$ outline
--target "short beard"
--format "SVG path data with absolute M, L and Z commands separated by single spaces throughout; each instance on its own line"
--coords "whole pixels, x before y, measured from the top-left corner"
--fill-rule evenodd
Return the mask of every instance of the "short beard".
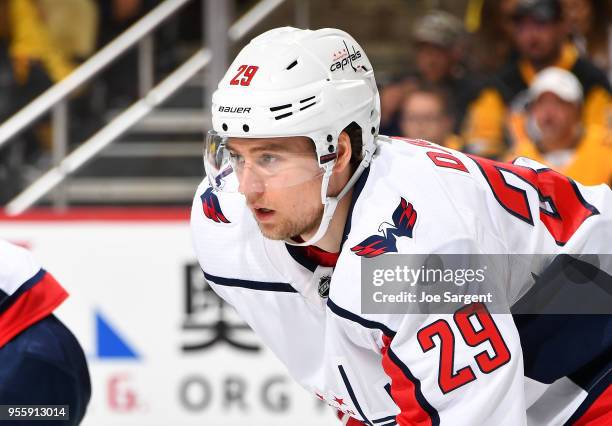
M 293 237 L 316 232 L 320 224 L 323 214 L 324 207 L 320 203 L 317 207 L 305 212 L 301 211 L 299 215 L 296 215 L 294 220 L 283 219 L 272 228 L 267 228 L 258 222 L 258 225 L 260 230 L 265 237 L 272 240 L 288 240 Z

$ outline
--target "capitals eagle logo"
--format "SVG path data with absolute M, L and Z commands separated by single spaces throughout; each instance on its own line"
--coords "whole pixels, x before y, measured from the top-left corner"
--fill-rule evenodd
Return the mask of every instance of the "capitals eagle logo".
M 202 202 L 203 210 L 205 216 L 209 219 L 215 222 L 220 223 L 231 223 L 224 215 L 221 209 L 220 205 L 219 200 L 212 187 L 209 187 L 200 197 Z
M 413 237 L 413 231 L 417 218 L 417 213 L 412 204 L 408 202 L 401 196 L 401 201 L 395 210 L 392 216 L 393 225 L 387 222 L 382 222 L 377 231 L 383 235 L 372 235 L 350 249 L 357 255 L 368 258 L 372 258 L 384 253 L 397 252 L 396 241 L 397 237 Z

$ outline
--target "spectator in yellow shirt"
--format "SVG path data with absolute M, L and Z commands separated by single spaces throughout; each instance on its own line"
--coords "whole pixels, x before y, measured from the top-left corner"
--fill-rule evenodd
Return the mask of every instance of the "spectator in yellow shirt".
M 584 97 L 583 89 L 578 79 L 570 72 L 559 68 L 551 67 L 539 72 L 528 90 L 531 103 L 525 113 L 513 113 L 510 122 L 510 129 L 514 140 L 511 157 L 524 156 L 538 161 L 583 184 L 592 185 L 604 183 L 612 184 L 612 138 L 608 129 L 597 124 L 583 125 L 581 118 Z
M 0 47 L 2 56 L 0 66 L 5 65 L 3 103 L 0 113 L 0 119 L 6 119 L 27 105 L 51 86 L 64 78 L 74 70 L 80 61 L 94 52 L 97 27 L 97 2 L 91 0 L 0 0 Z M 32 174 L 28 168 L 39 165 L 46 168 L 50 159 L 51 129 L 47 119 L 43 118 L 17 137 L 21 142 L 12 144 L 0 152 L 0 204 L 20 191 L 27 181 L 27 176 Z M 81 114 L 82 108 L 73 109 L 72 115 Z
M 97 13 L 96 4 L 90 0 L 64 0 L 60 2 L 49 0 L 9 0 L 8 5 L 10 32 L 10 53 L 17 82 L 23 84 L 28 80 L 30 68 L 34 63 L 40 63 L 53 84 L 66 76 L 76 67 L 77 59 L 87 57 L 93 51 L 97 27 Z
M 513 16 L 513 37 L 518 53 L 518 58 L 512 60 L 498 72 L 493 81 L 485 87 L 475 101 L 470 104 L 462 133 L 470 150 L 483 155 L 494 156 L 502 156 L 506 147 L 504 122 L 509 111 L 523 108 L 526 93 L 536 74 L 545 68 L 553 66 L 565 69 L 577 77 L 583 88 L 582 122 L 586 126 L 593 124 L 601 126 L 610 126 L 610 111 L 612 107 L 612 90 L 605 73 L 587 59 L 579 56 L 578 49 L 567 40 L 568 30 L 559 0 L 519 0 Z

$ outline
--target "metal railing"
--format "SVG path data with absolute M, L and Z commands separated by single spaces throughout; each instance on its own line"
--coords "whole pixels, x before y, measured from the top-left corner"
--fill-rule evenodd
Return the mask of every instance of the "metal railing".
M 167 77 L 145 96 L 120 114 L 113 120 L 97 132 L 67 156 L 60 160 L 58 164 L 40 177 L 20 194 L 6 205 L 5 210 L 8 215 L 17 215 L 25 211 L 64 180 L 69 175 L 80 169 L 83 165 L 128 130 L 129 128 L 163 102 L 205 66 L 210 62 L 211 56 L 208 50 L 202 49 L 195 54 L 187 61 Z
M 182 7 L 192 0 L 165 0 L 122 34 L 91 57 L 65 78 L 53 86 L 13 116 L 0 126 L 0 147 L 22 131 L 38 118 L 54 107 L 61 109 L 66 107 L 59 105 L 71 94 L 98 74 L 129 49 L 140 42 L 139 51 L 150 50 L 152 58 L 152 39 L 146 39 L 159 25 L 170 17 Z M 141 66 L 145 63 L 144 58 L 149 55 L 144 53 L 139 55 Z M 139 73 L 151 74 L 151 70 L 139 70 Z M 57 112 L 58 119 L 64 114 Z M 152 61 L 147 61 L 152 67 Z
M 236 42 L 246 35 L 285 0 L 262 0 L 230 26 L 227 0 L 203 0 L 204 24 L 210 47 L 201 49 L 155 87 L 153 69 L 154 49 L 152 32 L 191 0 L 165 0 L 121 35 L 95 54 L 64 79 L 53 86 L 13 116 L 0 126 L 0 147 L 7 143 L 47 112 L 51 111 L 53 147 L 52 154 L 54 167 L 45 173 L 5 206 L 5 212 L 9 215 L 17 215 L 25 211 L 123 134 L 132 126 L 162 103 L 211 62 L 211 58 L 215 57 L 214 66 L 208 74 L 207 88 L 214 87 L 227 68 L 229 41 Z M 138 43 L 139 83 L 140 99 L 67 155 L 69 118 L 67 104 L 69 96 L 93 78 L 124 53 Z M 307 9 L 308 0 L 296 0 L 296 18 Z M 66 198 L 58 191 L 54 200 L 54 207 L 61 208 L 66 205 Z M 300 23 L 304 24 L 303 16 Z

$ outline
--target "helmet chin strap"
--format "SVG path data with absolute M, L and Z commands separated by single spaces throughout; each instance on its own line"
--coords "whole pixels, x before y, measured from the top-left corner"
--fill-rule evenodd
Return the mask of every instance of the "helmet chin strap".
M 341 191 L 336 197 L 327 197 L 327 190 L 335 161 L 330 163 L 326 164 L 321 187 L 321 197 L 324 208 L 320 224 L 314 235 L 306 241 L 299 243 L 293 240 L 289 239 L 284 240 L 287 244 L 295 246 L 308 246 L 317 243 L 326 233 L 335 211 L 339 202 L 349 191 L 355 184 L 364 171 L 369 165 L 372 157 L 372 153 L 366 152 L 361 162 L 347 183 Z

